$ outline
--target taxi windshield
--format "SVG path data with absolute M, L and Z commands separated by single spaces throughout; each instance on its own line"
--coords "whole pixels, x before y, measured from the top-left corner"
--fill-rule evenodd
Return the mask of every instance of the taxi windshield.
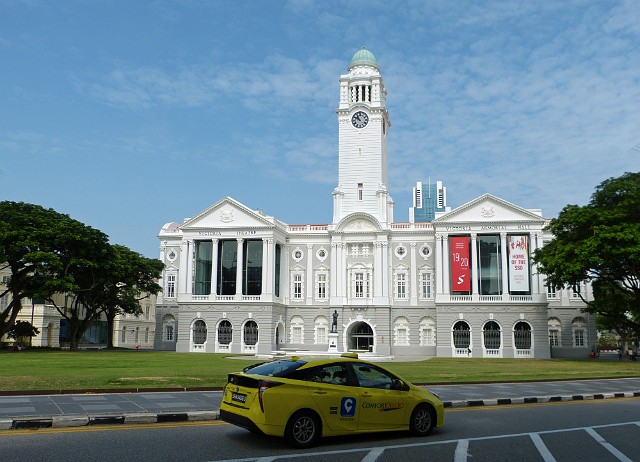
M 296 361 L 284 360 L 279 361 L 274 361 L 260 364 L 245 370 L 244 373 L 278 377 L 286 377 L 294 371 L 305 364 L 307 362 L 300 360 Z

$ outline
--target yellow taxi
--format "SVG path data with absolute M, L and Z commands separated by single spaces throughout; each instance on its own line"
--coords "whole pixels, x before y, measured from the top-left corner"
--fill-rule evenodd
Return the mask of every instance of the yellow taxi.
M 418 436 L 425 436 L 431 433 L 434 427 L 441 427 L 444 422 L 444 406 L 439 397 L 426 389 L 416 386 L 378 365 L 358 359 L 357 355 L 347 353 L 338 358 L 314 360 L 305 360 L 294 356 L 289 359 L 276 360 L 248 367 L 242 372 L 229 374 L 220 409 L 220 419 L 248 430 L 274 436 L 285 437 L 295 448 L 306 448 L 312 446 L 320 437 L 371 432 L 408 431 Z

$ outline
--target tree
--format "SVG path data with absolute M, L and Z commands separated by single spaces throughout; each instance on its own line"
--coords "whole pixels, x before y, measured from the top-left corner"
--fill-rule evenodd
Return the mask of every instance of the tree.
M 546 275 L 548 285 L 576 287 L 584 281 L 592 281 L 594 300 L 588 302 L 585 311 L 598 314 L 601 323 L 625 338 L 640 334 L 640 225 L 640 173 L 626 173 L 620 177 L 607 179 L 598 186 L 586 206 L 566 205 L 557 218 L 552 220 L 547 228 L 554 236 L 550 242 L 536 251 L 533 257 L 541 273 Z
M 38 205 L 3 201 L 0 205 L 0 264 L 9 269 L 11 274 L 5 291 L 0 296 L 11 295 L 11 301 L 0 314 L 0 338 L 15 324 L 16 318 L 22 307 L 21 302 L 23 298 L 40 298 L 51 301 L 54 294 L 72 293 L 87 287 L 86 282 L 95 267 L 99 266 L 100 261 L 97 257 L 105 254 L 108 244 L 107 236 L 100 232 L 51 209 L 46 209 Z M 84 280 L 84 285 L 79 284 L 79 276 Z
M 114 320 L 117 315 L 126 313 L 136 315 L 142 314 L 141 301 L 160 292 L 161 288 L 156 281 L 161 275 L 164 265 L 160 260 L 146 258 L 122 245 L 112 245 L 110 251 L 110 256 L 108 262 L 98 270 L 96 283 L 92 290 L 81 293 L 77 296 L 85 308 L 99 315 L 104 313 L 108 324 L 108 348 L 113 348 L 113 336 Z
M 33 326 L 30 322 L 24 321 L 18 321 L 8 330 L 7 334 L 8 338 L 14 339 L 19 342 L 24 342 L 25 338 L 30 338 L 35 336 L 39 334 L 39 329 Z

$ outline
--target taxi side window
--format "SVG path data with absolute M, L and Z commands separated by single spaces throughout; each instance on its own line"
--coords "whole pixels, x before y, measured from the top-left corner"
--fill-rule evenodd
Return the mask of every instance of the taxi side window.
M 340 364 L 333 364 L 310 369 L 308 372 L 306 380 L 313 382 L 340 385 L 349 385 L 348 373 L 344 366 Z
M 394 389 L 394 378 L 385 372 L 370 365 L 366 364 L 353 364 L 353 368 L 359 383 L 359 386 L 367 388 L 390 389 Z

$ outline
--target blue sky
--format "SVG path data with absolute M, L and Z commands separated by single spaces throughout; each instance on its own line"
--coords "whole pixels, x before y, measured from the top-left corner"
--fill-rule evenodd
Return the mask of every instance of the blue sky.
M 0 200 L 24 201 L 50 207 L 107 233 L 111 240 L 151 257 L 159 256 L 157 234 L 164 223 L 190 218 L 227 195 L 290 224 L 331 222 L 333 189 L 337 186 L 337 115 L 339 80 L 356 50 L 365 45 L 376 55 L 388 92 L 387 102 L 392 124 L 389 135 L 389 189 L 395 201 L 395 222 L 407 221 L 415 181 L 443 180 L 448 189 L 448 204 L 455 208 L 487 192 L 526 208 L 541 208 L 545 217 L 555 217 L 565 204 L 585 204 L 601 180 L 640 170 L 640 2 L 634 0 L 494 1 L 264 1 L 145 1 L 26 1 L 0 0 Z

